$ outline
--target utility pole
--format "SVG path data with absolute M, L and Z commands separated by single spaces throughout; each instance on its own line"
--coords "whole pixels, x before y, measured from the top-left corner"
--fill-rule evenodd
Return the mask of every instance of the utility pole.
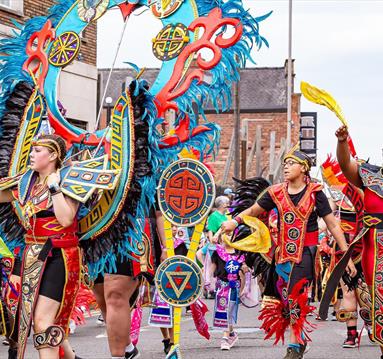
M 234 87 L 234 100 L 233 104 L 234 126 L 234 178 L 240 178 L 240 121 L 240 104 L 239 95 L 240 91 L 239 86 L 239 81 L 236 81 Z
M 292 118 L 292 0 L 289 0 L 289 22 L 288 27 L 289 25 L 288 34 L 288 51 L 287 74 L 287 125 L 286 146 L 286 150 L 289 151 L 291 147 L 291 140 Z

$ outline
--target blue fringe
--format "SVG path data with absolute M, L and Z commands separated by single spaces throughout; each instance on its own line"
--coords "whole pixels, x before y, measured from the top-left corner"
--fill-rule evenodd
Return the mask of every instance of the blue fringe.
M 124 235 L 124 239 L 115 244 L 117 245 L 117 251 L 110 251 L 96 262 L 87 264 L 90 276 L 94 279 L 98 274 L 111 273 L 116 272 L 117 256 L 120 256 L 121 262 L 126 259 L 137 260 L 132 255 L 140 253 L 139 246 L 142 242 L 142 233 L 144 232 L 145 222 L 143 219 L 149 217 L 150 211 L 154 204 L 156 196 L 157 184 L 163 170 L 171 160 L 177 159 L 177 152 L 166 151 L 160 150 L 159 147 L 161 136 L 157 129 L 158 125 L 162 124 L 162 119 L 158 118 L 153 96 L 146 90 L 145 90 L 146 96 L 144 103 L 145 112 L 141 119 L 148 123 L 149 129 L 148 138 L 149 142 L 148 161 L 151 168 L 151 175 L 143 177 L 139 181 L 141 188 L 141 194 L 136 211 L 135 218 L 130 214 L 127 215 L 129 222 L 129 229 L 120 235 Z M 144 80 L 136 80 L 140 84 L 136 88 L 144 89 L 148 83 Z
M 187 92 L 175 100 L 180 110 L 180 115 L 176 125 L 188 115 L 191 120 L 191 131 L 197 125 L 196 116 L 192 107 L 193 102 L 197 105 L 199 114 L 205 118 L 203 109 L 210 101 L 217 112 L 222 111 L 227 111 L 231 108 L 232 92 L 232 83 L 240 80 L 239 72 L 240 68 L 245 67 L 247 59 L 251 59 L 250 53 L 255 45 L 259 49 L 264 44 L 268 46 L 266 39 L 259 34 L 259 23 L 267 18 L 271 13 L 265 15 L 257 18 L 252 17 L 248 11 L 244 10 L 243 5 L 241 0 L 199 0 L 197 3 L 199 15 L 206 16 L 213 9 L 217 7 L 221 8 L 223 17 L 227 17 L 240 19 L 243 26 L 243 34 L 241 40 L 230 48 L 222 49 L 222 59 L 218 65 L 209 71 L 212 78 L 212 84 L 203 83 L 198 84 L 197 80 L 194 80 Z M 211 127 L 211 131 L 199 135 L 186 144 L 180 144 L 179 148 L 192 146 L 201 152 L 201 156 L 206 155 L 215 154 L 218 148 L 220 136 L 219 133 L 219 127 L 212 124 L 200 123 Z
M 0 122 L 4 112 L 5 106 L 5 102 L 16 84 L 21 81 L 25 81 L 34 84 L 29 74 L 22 69 L 24 63 L 28 57 L 26 53 L 26 46 L 29 39 L 33 33 L 40 31 L 49 18 L 52 22 L 54 28 L 64 15 L 77 0 L 55 0 L 55 4 L 48 10 L 48 16 L 35 17 L 29 20 L 23 25 L 13 20 L 13 23 L 17 30 L 12 38 L 5 38 L 0 40 L 0 71 L 0 83 L 2 90 L 0 94 Z M 0 136 L 1 134 L 1 121 L 0 123 Z

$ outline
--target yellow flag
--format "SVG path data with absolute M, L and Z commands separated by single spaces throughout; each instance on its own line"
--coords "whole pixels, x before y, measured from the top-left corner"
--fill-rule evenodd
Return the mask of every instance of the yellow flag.
M 12 253 L 8 248 L 1 237 L 0 238 L 0 259 L 3 258 L 12 258 L 14 257 Z
M 247 237 L 239 241 L 235 242 L 230 242 L 230 240 L 227 236 L 223 236 L 225 243 L 229 246 L 238 250 L 249 252 L 260 253 L 268 253 L 271 247 L 271 238 L 268 227 L 260 220 L 256 217 L 244 216 L 242 221 L 246 224 L 252 229 L 253 233 Z
M 301 83 L 301 91 L 305 98 L 310 101 L 317 104 L 325 106 L 333 112 L 339 118 L 343 125 L 348 126 L 347 122 L 344 116 L 340 107 L 335 100 L 329 93 L 324 90 L 319 89 L 314 86 L 309 84 L 303 81 Z

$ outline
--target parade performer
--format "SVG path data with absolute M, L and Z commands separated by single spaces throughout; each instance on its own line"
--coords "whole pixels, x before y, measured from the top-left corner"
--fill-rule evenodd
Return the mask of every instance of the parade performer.
M 252 234 L 252 227 L 245 223 L 241 223 L 234 232 L 232 241 L 235 249 L 240 250 L 245 256 L 246 260 L 246 264 L 252 271 L 253 278 L 258 278 L 258 282 L 263 288 L 271 266 L 272 259 L 274 255 L 275 245 L 274 241 L 272 241 L 270 249 L 267 253 L 261 253 L 258 251 L 253 251 L 254 247 L 252 247 L 251 242 L 244 242 L 245 239 Z M 244 180 L 233 178 L 236 184 L 236 189 L 234 193 L 234 199 L 231 205 L 230 211 L 230 215 L 234 218 L 242 212 L 253 205 L 257 199 L 271 184 L 265 179 L 261 177 L 255 177 Z M 273 231 L 274 211 L 265 212 L 261 220 L 268 228 L 271 233 Z
M 383 234 L 382 226 L 383 220 L 383 190 L 383 171 L 381 167 L 370 164 L 366 162 L 351 160 L 350 149 L 348 144 L 349 134 L 346 126 L 342 126 L 337 130 L 336 135 L 338 139 L 337 150 L 337 159 L 344 175 L 351 183 L 364 191 L 364 205 L 365 211 L 363 221 L 365 229 L 368 229 L 363 238 L 363 245 L 362 264 L 366 282 L 370 290 L 373 305 L 371 317 L 372 321 L 373 339 L 381 345 L 382 354 L 383 352 L 383 327 L 381 323 L 378 319 L 383 309 L 383 295 L 381 291 L 380 278 L 381 257 L 380 253 L 383 247 L 379 240 Z
M 225 196 L 218 196 L 215 200 L 214 205 L 215 211 L 210 214 L 207 220 L 207 239 L 204 246 L 200 249 L 198 251 L 196 255 L 198 260 L 203 264 L 204 286 L 205 297 L 215 298 L 215 287 L 216 281 L 212 267 L 211 257 L 216 248 L 218 238 L 216 234 L 219 230 L 222 223 L 228 219 L 227 213 L 230 202 L 229 198 Z
M 69 320 L 73 309 L 74 303 L 73 299 L 76 295 L 79 287 L 81 258 L 78 244 L 76 215 L 78 207 L 77 203 L 63 194 L 60 187 L 61 176 L 59 171 L 66 154 L 66 143 L 60 136 L 52 135 L 45 135 L 39 137 L 33 144 L 33 148 L 30 157 L 30 169 L 24 174 L 7 190 L 7 178 L 1 182 L 6 186 L 0 193 L 0 202 L 4 203 L 16 200 L 22 208 L 24 220 L 22 224 L 26 231 L 25 239 L 26 245 L 23 256 L 21 283 L 23 287 L 14 333 L 18 339 L 18 358 L 23 358 L 27 338 L 32 320 L 34 327 L 34 333 L 33 340 L 35 348 L 39 351 L 39 358 L 59 358 L 59 345 L 68 346 L 67 340 Z
M 347 251 L 347 245 L 342 231 L 332 212 L 321 185 L 310 181 L 309 173 L 311 166 L 311 159 L 304 153 L 298 150 L 292 150 L 285 157 L 283 163 L 285 182 L 271 186 L 255 204 L 230 221 L 224 223 L 221 228 L 227 232 L 233 231 L 242 221 L 244 216 L 257 216 L 274 208 L 278 208 L 279 226 L 278 241 L 274 259 L 276 267 L 276 273 L 272 271 L 264 294 L 263 307 L 260 318 L 263 322 L 262 328 L 266 330 L 266 339 L 276 334 L 276 342 L 284 339 L 284 334 L 288 326 L 290 326 L 290 340 L 285 359 L 298 359 L 303 358 L 307 340 L 309 340 L 306 316 L 313 308 L 308 305 L 308 293 L 307 286 L 315 279 L 314 262 L 318 240 L 318 216 L 322 217 L 326 223 L 329 230 L 335 238 L 342 251 Z M 347 270 L 353 277 L 356 271 L 353 262 L 349 261 Z
M 239 69 L 243 67 L 253 47 L 260 47 L 268 42 L 259 34 L 259 25 L 269 14 L 254 19 L 239 0 L 212 1 L 208 0 L 185 0 L 149 2 L 145 0 L 102 0 L 98 1 L 56 0 L 46 15 L 28 19 L 11 37 L 0 40 L 0 83 L 2 90 L 0 98 L 0 140 L 7 140 L 5 147 L 1 147 L 0 177 L 15 177 L 27 171 L 31 140 L 39 132 L 43 119 L 50 133 L 54 133 L 66 139 L 69 156 L 83 163 L 67 175 L 72 185 L 65 186 L 65 191 L 82 204 L 77 214 L 78 235 L 90 276 L 94 279 L 100 275 L 105 277 L 106 320 L 111 356 L 132 358 L 138 354 L 129 337 L 129 300 L 138 284 L 133 263 L 140 257 L 148 255 L 149 247 L 144 244 L 145 221 L 153 204 L 158 179 L 162 169 L 174 160 L 183 149 L 196 148 L 200 153 L 201 159 L 217 151 L 219 140 L 219 128 L 216 124 L 198 121 L 209 99 L 217 110 L 230 110 L 232 83 L 239 80 Z M 71 124 L 65 117 L 58 89 L 62 69 L 75 62 L 84 44 L 80 34 L 110 10 L 119 9 L 126 24 L 133 11 L 145 6 L 164 26 L 149 45 L 162 64 L 159 74 L 151 86 L 141 77 L 143 73 L 139 67 L 132 64 L 138 75 L 116 101 L 108 128 L 99 129 L 100 111 L 94 128 L 85 130 Z M 158 131 L 170 109 L 175 112 L 174 130 L 161 136 Z M 21 231 L 7 236 L 6 241 L 11 250 L 23 240 Z M 16 203 L 14 210 L 11 205 L 0 208 L 0 216 L 7 214 L 20 215 L 22 208 Z M 112 173 L 105 173 L 99 178 L 93 173 L 107 169 L 120 173 L 119 179 Z M 201 54 L 203 49 L 210 49 L 214 56 L 206 60 Z M 12 140 L 6 138 L 5 133 L 11 133 Z M 101 102 L 106 96 L 106 87 Z
M 358 303 L 360 307 L 359 313 L 364 322 L 364 327 L 367 331 L 370 338 L 372 338 L 371 327 L 371 300 L 367 286 L 365 282 L 361 264 L 362 246 L 361 242 L 353 250 L 352 258 L 357 269 L 357 274 L 354 278 L 350 278 L 345 272 L 340 283 L 343 295 L 341 309 L 336 311 L 336 317 L 338 321 L 347 323 L 347 338 L 343 344 L 343 348 L 354 348 L 358 346 L 357 320 L 358 316 Z M 321 166 L 322 176 L 327 186 L 334 204 L 336 205 L 335 215 L 339 220 L 347 241 L 350 245 L 362 226 L 363 207 L 358 207 L 357 202 L 363 203 L 363 196 L 357 188 L 349 183 L 343 174 L 337 161 L 330 156 L 326 160 Z M 329 271 L 333 270 L 340 257 L 336 250 L 340 248 L 334 248 L 332 252 Z M 357 204 L 355 207 L 351 201 Z
M 225 243 L 220 240 L 216 247 L 216 249 L 213 253 L 211 258 L 212 264 L 212 270 L 216 279 L 217 277 L 215 304 L 213 318 L 213 327 L 217 328 L 224 329 L 223 336 L 221 342 L 221 350 L 230 350 L 238 340 L 238 335 L 234 330 L 234 326 L 237 322 L 240 292 L 244 284 L 244 277 L 242 267 L 244 264 L 245 256 L 236 254 L 234 250 Z

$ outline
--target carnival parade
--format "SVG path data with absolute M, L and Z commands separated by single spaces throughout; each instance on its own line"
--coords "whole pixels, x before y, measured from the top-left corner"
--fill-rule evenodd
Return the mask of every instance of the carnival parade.
M 0 358 L 29 359 L 240 358 L 306 359 L 340 358 L 383 358 L 383 170 L 381 158 L 373 153 L 381 143 L 382 123 L 366 112 L 365 127 L 353 120 L 363 104 L 362 95 L 372 101 L 367 84 L 353 101 L 338 93 L 339 69 L 315 68 L 315 49 L 351 52 L 354 45 L 342 40 L 342 32 L 332 32 L 324 43 L 314 37 L 315 16 L 321 16 L 321 27 L 350 16 L 355 37 L 367 50 L 369 41 L 359 33 L 357 22 L 381 28 L 382 3 L 371 1 L 328 0 L 323 2 L 226 0 L 0 0 L 0 271 Z M 298 57 L 310 59 L 301 73 L 311 66 L 317 75 L 297 81 L 291 45 L 305 37 L 304 52 Z M 286 65 L 277 67 L 260 56 L 274 47 L 286 49 Z M 293 38 L 294 15 L 305 30 Z M 354 84 L 341 91 L 355 93 L 358 75 L 353 67 Z M 272 27 L 281 29 L 285 40 L 273 35 Z M 342 66 L 345 73 L 350 65 L 343 59 Z

